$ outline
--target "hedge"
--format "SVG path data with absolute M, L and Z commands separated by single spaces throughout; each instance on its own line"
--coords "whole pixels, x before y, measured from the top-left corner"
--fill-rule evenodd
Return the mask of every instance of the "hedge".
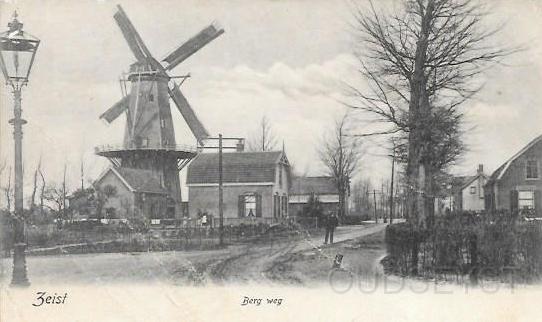
M 463 275 L 469 275 L 476 280 L 480 276 L 485 278 L 496 277 L 501 277 L 513 271 L 518 278 L 524 281 L 532 281 L 542 278 L 542 223 L 535 221 L 525 221 L 520 218 L 503 213 L 477 215 L 469 213 L 461 213 L 436 218 L 431 229 L 426 231 L 418 231 L 408 223 L 400 223 L 387 226 L 385 239 L 388 255 L 386 262 L 386 267 L 391 273 L 403 275 L 422 275 L 432 277 L 444 272 L 452 272 Z

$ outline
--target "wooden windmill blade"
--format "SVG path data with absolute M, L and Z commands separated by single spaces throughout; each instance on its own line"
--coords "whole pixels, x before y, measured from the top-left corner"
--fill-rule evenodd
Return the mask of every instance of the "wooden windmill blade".
M 169 63 L 165 70 L 170 70 L 172 69 L 219 36 L 224 33 L 224 29 L 223 29 L 215 23 L 213 23 L 188 40 L 175 50 L 164 58 L 162 61 Z
M 107 123 L 111 123 L 112 122 L 125 111 L 128 109 L 129 105 L 129 96 L 125 96 L 125 97 L 111 107 L 106 111 L 100 115 L 99 119 L 104 119 Z
M 192 132 L 201 145 L 203 140 L 209 137 L 209 134 L 194 112 L 187 100 L 182 93 L 179 88 L 175 83 L 172 90 L 168 86 L 168 92 Z
M 114 18 L 120 28 L 123 35 L 135 57 L 138 61 L 143 62 L 148 58 L 152 57 L 149 51 L 126 14 L 120 5 L 118 5 L 118 12 L 114 14 Z

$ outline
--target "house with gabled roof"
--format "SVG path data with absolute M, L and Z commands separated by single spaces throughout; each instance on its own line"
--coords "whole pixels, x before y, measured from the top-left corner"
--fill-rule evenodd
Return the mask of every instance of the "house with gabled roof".
M 452 177 L 450 181 L 442 192 L 442 193 L 435 201 L 436 212 L 441 214 L 447 211 L 463 211 L 480 212 L 485 209 L 485 200 L 484 187 L 489 177 L 484 172 L 482 164 L 479 164 L 475 174 L 474 175 L 456 176 Z
M 475 175 L 462 177 L 460 183 L 459 181 L 455 191 L 458 210 L 480 212 L 485 209 L 485 204 L 484 187 L 489 177 L 484 173 L 482 164 L 480 164 Z
M 105 194 L 105 204 L 102 206 L 105 211 L 104 217 L 112 218 L 131 219 L 138 217 L 154 220 L 170 218 L 171 219 L 175 217 L 175 202 L 168 196 L 168 192 L 159 173 L 151 170 L 111 166 L 104 171 L 93 184 L 95 188 Z
M 254 152 L 242 152 L 235 152 L 223 153 L 223 194 L 224 216 L 226 224 L 230 223 L 234 224 L 244 222 L 244 219 L 258 220 L 258 218 L 267 219 L 276 219 L 288 217 L 288 193 L 291 182 L 291 172 L 289 162 L 284 151 Z M 218 219 L 218 184 L 219 180 L 218 161 L 218 153 L 201 153 L 189 164 L 187 172 L 187 185 L 189 192 L 189 214 L 191 218 L 197 218 L 199 214 L 205 213 Z
M 505 162 L 493 172 L 485 186 L 485 209 L 489 211 L 496 210 L 506 210 L 514 212 L 519 210 L 525 213 L 529 213 L 540 217 L 542 214 L 542 201 L 541 197 L 542 185 L 542 177 L 540 171 L 540 166 L 542 162 L 542 135 L 533 140 Z

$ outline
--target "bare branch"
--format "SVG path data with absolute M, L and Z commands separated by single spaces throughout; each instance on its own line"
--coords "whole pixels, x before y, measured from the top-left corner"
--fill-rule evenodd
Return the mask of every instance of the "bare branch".
M 273 132 L 272 127 L 269 120 L 266 116 L 263 116 L 260 122 L 258 130 L 255 135 L 251 137 L 247 143 L 247 150 L 252 151 L 271 151 L 277 149 L 278 140 L 276 136 Z

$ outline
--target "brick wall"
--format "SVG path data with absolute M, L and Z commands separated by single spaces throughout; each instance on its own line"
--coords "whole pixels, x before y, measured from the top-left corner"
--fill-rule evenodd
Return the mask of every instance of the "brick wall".
M 262 217 L 273 218 L 273 186 L 270 185 L 266 186 L 244 185 L 240 186 L 231 186 L 225 185 L 223 191 L 224 218 L 238 218 L 238 205 L 239 195 L 247 193 L 259 193 L 262 197 Z M 196 186 L 191 186 L 189 189 L 189 214 L 191 218 L 197 217 L 198 211 L 206 212 L 216 218 L 218 217 L 218 186 L 208 186 L 204 187 Z
M 542 140 L 534 145 L 511 163 L 509 167 L 500 180 L 497 182 L 496 187 L 497 192 L 495 196 L 496 208 L 510 210 L 511 208 L 511 191 L 531 190 L 536 192 L 535 207 L 538 214 L 542 214 L 542 201 L 540 197 L 540 193 L 542 189 Z M 526 164 L 527 160 L 538 160 L 538 179 L 526 179 Z

